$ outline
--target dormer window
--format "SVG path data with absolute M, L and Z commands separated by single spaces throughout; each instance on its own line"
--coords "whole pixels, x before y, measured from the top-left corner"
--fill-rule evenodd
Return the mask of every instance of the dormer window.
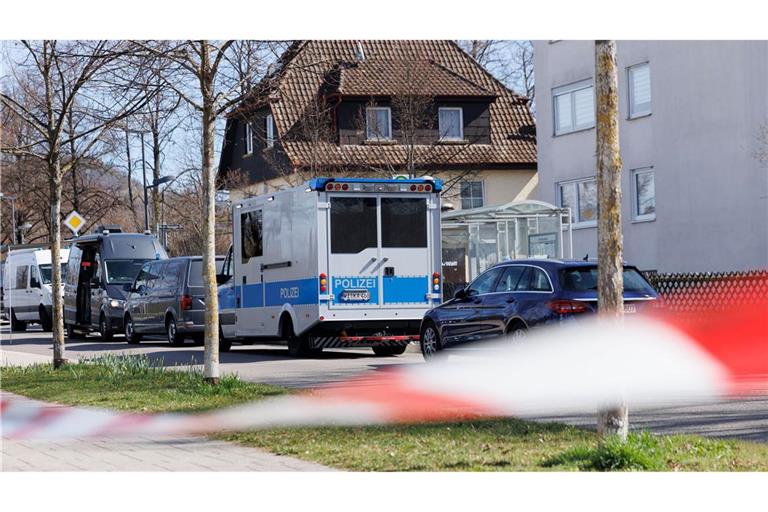
M 366 110 L 366 138 L 369 140 L 392 140 L 391 110 L 389 107 L 368 107 Z
M 275 136 L 274 123 L 272 114 L 267 114 L 265 119 L 266 127 L 266 144 L 268 148 L 273 148 L 275 140 Z
M 440 141 L 460 141 L 464 139 L 463 130 L 463 109 L 452 107 L 440 107 L 438 113 L 438 118 Z
M 245 123 L 245 131 L 244 135 L 245 143 L 245 155 L 250 155 L 253 151 L 253 134 L 252 127 L 250 123 Z

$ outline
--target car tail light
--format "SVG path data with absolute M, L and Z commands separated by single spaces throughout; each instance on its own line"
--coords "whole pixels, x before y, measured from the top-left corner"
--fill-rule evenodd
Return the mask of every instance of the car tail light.
M 547 302 L 547 307 L 558 314 L 566 314 L 583 313 L 589 311 L 588 307 L 584 302 L 571 300 L 554 300 Z
M 327 277 L 325 273 L 321 273 L 319 276 L 319 282 L 320 292 L 324 294 L 327 290 Z
M 182 310 L 190 310 L 192 307 L 192 297 L 189 295 L 182 295 L 181 298 L 180 302 L 180 306 Z

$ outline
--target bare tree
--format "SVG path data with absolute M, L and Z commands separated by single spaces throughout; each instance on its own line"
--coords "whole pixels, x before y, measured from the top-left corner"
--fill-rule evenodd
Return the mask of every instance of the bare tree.
M 623 241 L 621 225 L 621 175 L 622 163 L 620 155 L 618 101 L 618 82 L 615 40 L 600 40 L 595 43 L 595 84 L 597 105 L 596 120 L 598 213 L 598 299 L 600 316 L 611 321 L 620 320 L 623 314 Z M 626 442 L 628 430 L 628 411 L 625 403 L 606 404 L 606 408 L 598 412 L 598 434 L 602 437 L 617 437 Z
M 469 55 L 506 86 L 519 94 L 526 96 L 533 105 L 535 99 L 534 62 L 534 55 L 532 42 L 528 40 L 462 40 L 457 42 Z
M 157 69 L 157 76 L 192 108 L 200 118 L 202 165 L 203 224 L 204 228 L 203 275 L 206 301 L 205 327 L 204 380 L 217 385 L 220 379 L 218 303 L 215 260 L 216 178 L 216 169 L 214 164 L 216 120 L 243 99 L 257 79 L 260 68 L 257 63 L 243 64 L 241 57 L 258 55 L 258 51 L 244 52 L 240 42 L 232 40 L 222 41 L 199 40 L 195 41 L 163 42 L 135 42 L 147 55 L 157 57 L 165 63 Z M 248 42 L 256 46 L 262 43 Z
M 11 65 L 17 94 L 0 93 L 3 108 L 12 110 L 36 135 L 36 140 L 20 146 L 2 145 L 2 152 L 36 158 L 43 163 L 50 190 L 50 217 L 49 236 L 53 262 L 61 261 L 61 206 L 64 175 L 71 171 L 72 157 L 66 163 L 62 157 L 65 148 L 89 137 L 89 142 L 79 152 L 86 154 L 103 139 L 102 135 L 116 123 L 143 106 L 146 100 L 133 94 L 127 86 L 132 85 L 134 78 L 122 68 L 119 73 L 113 73 L 112 64 L 127 55 L 125 43 L 120 42 L 98 41 L 21 41 L 26 58 Z M 60 265 L 54 264 L 52 277 L 53 297 L 53 367 L 58 368 L 66 363 L 63 324 L 63 308 L 60 291 L 62 286 Z M 74 115 L 68 126 L 75 126 L 71 131 L 67 131 L 69 115 L 74 109 L 83 114 L 88 122 L 74 124 Z

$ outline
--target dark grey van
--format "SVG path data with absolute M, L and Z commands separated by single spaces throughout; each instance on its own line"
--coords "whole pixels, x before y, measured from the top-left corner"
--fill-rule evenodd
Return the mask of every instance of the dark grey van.
M 111 340 L 114 334 L 123 332 L 124 309 L 126 296 L 139 271 L 147 261 L 159 261 L 168 259 L 166 252 L 156 238 L 152 234 L 122 233 L 118 227 L 100 227 L 93 233 L 75 238 L 71 242 L 67 273 L 64 285 L 64 321 L 68 336 L 74 338 L 82 337 L 92 330 L 98 329 L 103 340 Z
M 124 329 L 127 343 L 139 343 L 145 335 L 164 335 L 171 345 L 182 345 L 187 337 L 197 342 L 203 341 L 205 322 L 205 293 L 202 276 L 202 256 L 187 256 L 145 263 L 128 292 L 125 308 Z M 217 273 L 223 262 L 223 257 L 217 257 Z M 220 350 L 228 350 L 229 346 L 220 343 Z

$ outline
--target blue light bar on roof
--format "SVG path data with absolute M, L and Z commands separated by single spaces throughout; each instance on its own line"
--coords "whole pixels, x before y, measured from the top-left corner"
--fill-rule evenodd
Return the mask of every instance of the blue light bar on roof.
M 428 192 L 440 192 L 442 189 L 443 181 L 439 179 L 427 178 L 399 179 L 365 178 L 314 178 L 308 181 L 308 188 L 312 190 L 319 191 L 324 191 L 329 183 L 338 184 L 348 184 L 344 191 L 378 192 L 397 191 L 402 188 L 402 191 L 410 191 L 410 185 L 420 186 L 429 185 L 431 190 L 418 190 Z

